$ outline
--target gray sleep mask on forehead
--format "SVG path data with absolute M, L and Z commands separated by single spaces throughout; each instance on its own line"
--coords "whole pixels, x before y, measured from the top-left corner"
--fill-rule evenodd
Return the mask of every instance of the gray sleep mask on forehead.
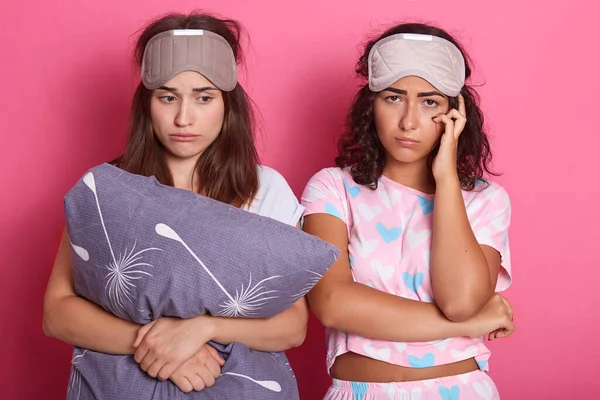
M 447 96 L 457 97 L 465 83 L 465 62 L 462 54 L 458 48 L 450 42 L 437 36 L 418 34 L 396 34 L 383 39 L 374 44 L 368 56 L 369 88 L 374 92 L 381 92 L 398 80 L 407 76 L 417 76 L 424 79 Z
M 223 91 L 232 91 L 237 85 L 237 70 L 235 57 L 232 49 L 228 42 L 222 37 L 209 31 L 198 29 L 179 29 L 162 32 L 151 38 L 147 44 L 144 53 L 141 68 L 141 76 L 144 86 L 150 90 L 157 89 L 178 74 L 185 71 L 194 71 L 200 73 L 213 83 L 217 88 Z

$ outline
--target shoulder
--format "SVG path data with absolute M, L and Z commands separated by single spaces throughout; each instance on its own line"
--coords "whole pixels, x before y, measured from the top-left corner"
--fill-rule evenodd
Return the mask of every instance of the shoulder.
M 511 201 L 508 192 L 503 186 L 496 182 L 488 180 L 486 183 L 480 183 L 471 191 L 465 191 L 464 196 L 468 211 L 478 209 L 485 209 L 489 212 L 494 213 L 501 213 L 506 212 L 510 213 L 511 209 Z
M 270 167 L 262 165 L 258 165 L 258 170 L 259 186 L 256 198 L 257 200 L 262 201 L 267 198 L 276 198 L 285 200 L 287 199 L 291 201 L 297 201 L 296 197 L 284 176 L 276 170 Z
M 482 189 L 478 192 L 480 192 L 479 196 L 483 196 L 492 202 L 501 202 L 506 203 L 506 207 L 510 207 L 510 199 L 509 195 L 507 191 L 503 186 L 498 183 L 494 181 L 487 181 L 487 184 L 482 184 Z
M 276 189 L 287 190 L 292 191 L 283 175 L 274 169 L 270 167 L 262 165 L 258 165 L 259 190 L 270 189 Z
M 352 180 L 352 176 L 348 170 L 335 167 L 328 168 L 323 168 L 312 176 L 308 182 L 305 191 L 316 190 L 327 192 L 331 192 L 338 195 L 345 191 L 345 187 L 347 187 Z
M 353 179 L 348 169 L 343 169 L 336 167 L 327 167 L 329 168 L 324 168 L 319 171 L 312 176 L 309 182 L 314 181 L 329 182 L 327 181 L 334 182 L 338 182 L 348 178 Z
M 291 188 L 284 177 L 279 172 L 268 166 L 258 165 L 259 188 L 255 197 L 248 209 L 249 211 L 292 225 L 296 225 L 303 210 Z

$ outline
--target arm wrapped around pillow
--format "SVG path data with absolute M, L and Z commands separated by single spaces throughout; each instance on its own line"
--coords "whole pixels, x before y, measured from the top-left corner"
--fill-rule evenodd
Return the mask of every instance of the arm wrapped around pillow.
M 334 247 L 289 225 L 239 209 L 188 191 L 162 185 L 154 178 L 131 174 L 111 165 L 103 164 L 88 171 L 65 197 L 67 227 L 73 251 L 73 278 L 77 294 L 99 305 L 116 316 L 141 324 L 163 317 L 191 318 L 206 313 L 228 317 L 269 318 L 285 310 L 308 292 L 335 261 L 339 253 Z M 125 394 L 132 390 L 132 379 L 139 387 L 132 398 L 141 399 L 176 395 L 178 389 L 169 382 L 160 382 L 148 377 L 130 357 L 105 355 L 76 348 L 69 393 L 78 398 L 127 398 Z M 216 399 L 239 398 L 239 393 L 256 393 L 257 398 L 289 399 L 284 386 L 294 386 L 293 377 L 283 354 L 255 352 L 235 343 L 217 347 L 227 359 L 222 378 L 212 387 L 193 395 L 200 399 Z M 261 372 L 279 375 L 273 379 Z M 157 391 L 155 385 L 167 385 Z M 239 358 L 231 359 L 238 352 Z

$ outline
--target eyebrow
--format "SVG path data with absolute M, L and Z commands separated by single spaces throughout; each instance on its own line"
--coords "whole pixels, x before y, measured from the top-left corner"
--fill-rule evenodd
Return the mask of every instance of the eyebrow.
M 421 92 L 417 94 L 417 97 L 421 97 L 438 96 L 445 97 L 444 95 L 439 92 L 435 91 L 432 91 L 428 92 Z M 385 89 L 385 91 L 389 91 L 398 94 L 407 95 L 407 91 L 390 87 L 389 87 Z
M 210 86 L 204 86 L 206 87 L 194 88 L 193 87 L 192 91 L 197 93 L 199 92 L 203 92 L 213 90 L 218 90 L 217 88 Z M 158 89 L 172 92 L 176 92 L 178 91 L 177 88 L 164 86 L 160 86 Z

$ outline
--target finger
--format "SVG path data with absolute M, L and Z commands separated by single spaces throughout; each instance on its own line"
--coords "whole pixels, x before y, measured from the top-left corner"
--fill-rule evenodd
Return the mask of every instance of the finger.
M 158 378 L 158 374 L 163 368 L 165 364 L 165 361 L 159 358 L 157 358 L 149 367 L 147 371 L 148 375 L 154 378 Z
M 508 337 L 514 332 L 515 328 L 514 324 L 512 322 L 508 322 L 505 327 L 499 329 L 493 332 L 493 337 L 496 339 L 502 338 L 506 338 Z
M 493 331 L 488 334 L 488 340 L 492 340 L 496 339 L 497 336 L 500 331 L 504 329 L 505 328 L 499 328 Z
M 438 123 L 443 122 L 447 127 L 449 124 L 453 126 L 454 122 L 450 117 L 449 115 L 445 114 L 440 114 L 433 118 L 433 121 Z
M 191 383 L 194 391 L 199 391 L 203 390 L 206 386 L 202 378 L 196 372 L 192 371 L 186 371 L 185 376 Z
M 438 116 L 433 118 L 434 122 L 438 123 L 443 122 L 446 126 L 446 132 L 452 132 L 452 131 L 454 127 L 454 122 L 448 115 L 444 114 L 439 114 Z
M 201 367 L 196 371 L 197 375 L 201 378 L 204 383 L 205 387 L 212 387 L 215 383 L 215 378 L 210 371 L 206 368 L 205 367 Z
M 501 330 L 500 330 L 495 333 L 495 337 L 496 339 L 500 339 L 509 337 L 512 333 L 513 332 L 503 329 Z
M 136 339 L 134 343 L 133 342 L 133 347 L 137 348 L 140 344 L 145 336 L 150 330 L 153 327 L 157 320 L 155 320 L 141 327 L 138 331 Z
M 510 325 L 506 328 L 507 333 L 507 337 L 513 334 L 516 328 L 515 324 L 511 321 Z
M 221 367 L 214 359 L 210 358 L 209 358 L 205 364 L 204 363 L 205 366 L 214 378 L 218 378 L 221 374 Z
M 158 371 L 157 376 L 161 381 L 165 381 L 172 375 L 174 371 L 178 369 L 183 363 L 184 362 L 180 363 L 170 361 L 162 365 L 162 368 Z
M 462 132 L 466 124 L 466 117 L 460 113 L 460 112 L 455 109 L 451 109 L 446 115 L 450 118 L 454 120 L 454 128 L 453 132 L 455 139 L 459 139 L 458 138 Z
M 501 328 L 491 332 L 488 336 L 488 340 L 493 340 L 499 338 L 500 333 L 505 329 Z
M 445 124 L 445 134 L 448 138 L 452 137 L 453 138 L 454 137 L 453 132 L 454 134 L 454 122 L 448 115 L 444 114 L 440 114 L 434 118 L 433 119 L 434 122 L 439 123 L 441 122 Z
M 153 353 L 149 353 L 141 360 L 140 364 L 140 368 L 144 371 L 148 372 L 153 363 L 157 360 L 157 357 L 152 354 Z
M 466 119 L 459 111 L 453 108 L 449 110 L 445 115 L 454 120 L 465 119 Z
M 225 364 L 225 360 L 224 360 L 216 349 L 209 345 L 207 345 L 207 349 L 209 353 L 217 362 L 220 366 L 223 366 Z
M 506 298 L 503 297 L 501 298 L 506 309 L 509 317 L 512 322 L 514 318 L 514 313 L 512 307 Z
M 431 119 L 435 122 L 438 123 L 442 123 L 442 122 L 446 124 L 448 120 L 444 120 L 444 118 L 443 117 L 447 114 L 441 113 L 440 113 Z
M 459 105 L 459 110 L 458 110 L 466 119 L 466 110 L 464 97 L 460 94 L 458 95 Z
M 194 387 L 191 381 L 185 376 L 179 373 L 176 373 L 170 378 L 173 383 L 183 392 L 185 393 L 189 393 L 193 391 Z
M 149 348 L 144 344 L 137 349 L 134 355 L 134 360 L 139 364 L 141 364 L 148 354 L 149 350 Z

